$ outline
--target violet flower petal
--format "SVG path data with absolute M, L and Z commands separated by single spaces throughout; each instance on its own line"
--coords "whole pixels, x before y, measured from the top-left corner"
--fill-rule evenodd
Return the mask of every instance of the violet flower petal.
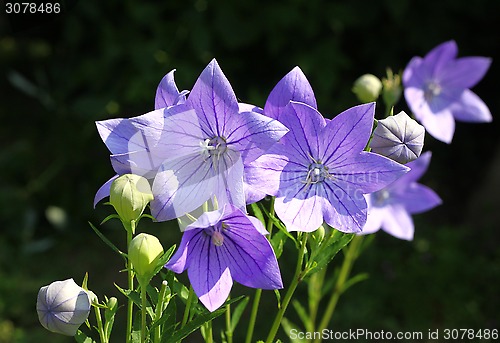
M 295 67 L 279 81 L 270 93 L 266 102 L 264 109 L 265 114 L 270 117 L 279 120 L 281 113 L 290 101 L 301 102 L 309 105 L 314 108 L 317 108 L 316 100 L 312 88 L 303 72 L 299 67 Z

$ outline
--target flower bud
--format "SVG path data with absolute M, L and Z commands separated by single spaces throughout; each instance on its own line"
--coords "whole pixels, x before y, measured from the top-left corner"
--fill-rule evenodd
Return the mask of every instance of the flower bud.
M 150 201 L 153 200 L 153 196 L 149 182 L 144 178 L 140 176 L 132 174 L 126 174 L 117 178 L 112 184 L 110 190 L 110 202 L 123 221 L 128 222 L 138 219 L 142 214 L 145 208 Z
M 401 78 L 399 74 L 393 74 L 392 69 L 387 69 L 387 78 L 382 78 L 383 89 L 382 96 L 384 103 L 387 108 L 392 108 L 399 100 L 401 96 L 402 92 L 401 82 Z
M 41 288 L 38 294 L 37 303 L 37 310 L 40 323 L 50 331 L 70 336 L 74 336 L 81 324 L 83 324 L 89 316 L 91 305 L 88 293 L 82 288 L 75 283 L 73 279 L 69 279 L 64 281 L 57 281 Z
M 144 279 L 144 281 L 149 282 L 153 275 L 159 260 L 163 254 L 163 248 L 157 237 L 144 233 L 140 233 L 131 240 L 128 250 L 128 256 L 133 266 L 139 280 Z
M 419 157 L 423 147 L 425 132 L 424 127 L 411 118 L 402 110 L 400 113 L 394 116 L 390 116 L 385 119 L 378 121 L 378 125 L 374 131 L 370 146 L 373 152 L 383 155 L 403 164 L 414 160 Z
M 366 103 L 372 102 L 377 100 L 380 94 L 382 87 L 382 82 L 375 76 L 371 74 L 365 74 L 360 77 L 356 80 L 352 89 L 353 93 L 355 93 L 357 97 L 361 102 Z

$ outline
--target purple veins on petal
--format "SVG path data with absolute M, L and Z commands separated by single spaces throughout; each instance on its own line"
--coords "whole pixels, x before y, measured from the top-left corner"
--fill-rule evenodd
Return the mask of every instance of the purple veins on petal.
M 283 288 L 278 265 L 274 252 L 268 241 L 255 225 L 255 221 L 233 206 L 229 205 L 220 210 L 205 213 L 195 222 L 187 227 L 179 248 L 165 267 L 179 273 L 187 269 L 189 278 L 196 294 L 208 310 L 213 311 L 222 306 L 228 296 L 232 286 L 233 280 L 252 288 L 272 289 Z

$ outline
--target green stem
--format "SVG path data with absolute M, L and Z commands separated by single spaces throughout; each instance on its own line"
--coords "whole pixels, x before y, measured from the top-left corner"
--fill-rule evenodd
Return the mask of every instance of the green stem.
M 247 332 L 245 343 L 251 343 L 252 338 L 254 330 L 256 319 L 260 302 L 261 295 L 262 293 L 262 289 L 256 289 L 250 318 L 248 327 Z
M 308 235 L 307 233 L 303 233 L 303 235 L 299 252 L 296 268 L 294 276 L 276 317 L 266 340 L 266 343 L 271 343 L 273 342 L 281 323 L 281 321 L 298 284 L 302 280 L 303 274 L 302 276 L 303 269 L 302 271 L 303 259 L 305 254 Z
M 205 340 L 206 343 L 213 343 L 212 323 L 212 322 L 213 321 L 210 321 L 206 323 Z
M 275 211 L 274 207 L 275 201 L 275 197 L 271 197 L 271 200 L 269 214 L 270 217 L 274 217 L 275 215 Z M 267 231 L 269 232 L 268 239 L 269 241 L 271 238 L 272 232 L 274 224 L 273 220 L 269 220 L 267 223 Z
M 141 284 L 140 289 L 141 287 L 141 343 L 145 343 L 146 341 L 146 316 L 147 312 L 146 308 L 147 308 L 146 290 L 146 286 L 145 284 Z
M 133 307 L 134 305 L 132 300 L 128 297 L 127 310 L 127 320 L 126 343 L 131 343 L 131 336 L 133 325 Z M 134 289 L 134 279 L 133 268 L 132 264 L 128 258 L 127 261 L 127 269 L 128 289 L 132 292 Z M 123 223 L 125 228 L 127 232 L 127 250 L 133 237 L 133 234 L 135 230 L 135 221 L 131 221 L 130 224 Z
M 334 289 L 324 314 L 317 331 L 321 332 L 326 329 L 332 317 L 339 299 L 344 290 L 344 286 L 350 274 L 353 265 L 355 261 L 359 254 L 359 250 L 364 236 L 356 235 L 352 240 L 348 246 L 346 254 Z M 321 337 L 314 340 L 314 343 L 318 343 L 322 341 Z
M 191 307 L 194 296 L 194 291 L 192 287 L 190 285 L 188 297 L 185 310 L 181 324 L 181 328 L 184 327 L 187 322 L 189 318 L 190 309 Z
M 232 343 L 232 339 L 233 333 L 231 327 L 231 311 L 229 303 L 227 306 L 226 304 L 225 320 L 226 318 L 226 335 L 227 343 Z
M 163 281 L 159 295 L 158 301 L 157 305 L 155 309 L 155 321 L 157 321 L 161 318 L 164 308 L 165 297 L 167 286 L 168 285 L 167 281 Z M 154 343 L 160 343 L 161 339 L 161 325 L 157 325 L 155 328 L 154 335 Z
M 105 332 L 103 328 L 102 319 L 100 309 L 99 307 L 94 307 L 97 324 L 97 326 L 100 338 L 101 343 L 108 343 L 108 339 Z

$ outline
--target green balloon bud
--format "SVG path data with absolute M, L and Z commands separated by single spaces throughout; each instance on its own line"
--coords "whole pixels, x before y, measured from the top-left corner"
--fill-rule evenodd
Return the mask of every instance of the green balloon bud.
M 129 259 L 132 263 L 140 284 L 147 283 L 153 276 L 158 263 L 164 252 L 161 244 L 157 237 L 144 233 L 140 233 L 131 240 L 128 250 L 128 255 Z
M 129 222 L 137 220 L 142 214 L 145 208 L 150 201 L 153 200 L 153 195 L 148 180 L 140 176 L 132 174 L 126 174 L 117 178 L 112 184 L 110 188 L 110 202 L 113 206 L 123 222 Z
M 363 103 L 367 103 L 372 102 L 377 100 L 379 96 L 382 89 L 382 83 L 379 78 L 371 74 L 365 74 L 358 78 L 354 83 L 352 90 L 356 95 L 359 101 Z

